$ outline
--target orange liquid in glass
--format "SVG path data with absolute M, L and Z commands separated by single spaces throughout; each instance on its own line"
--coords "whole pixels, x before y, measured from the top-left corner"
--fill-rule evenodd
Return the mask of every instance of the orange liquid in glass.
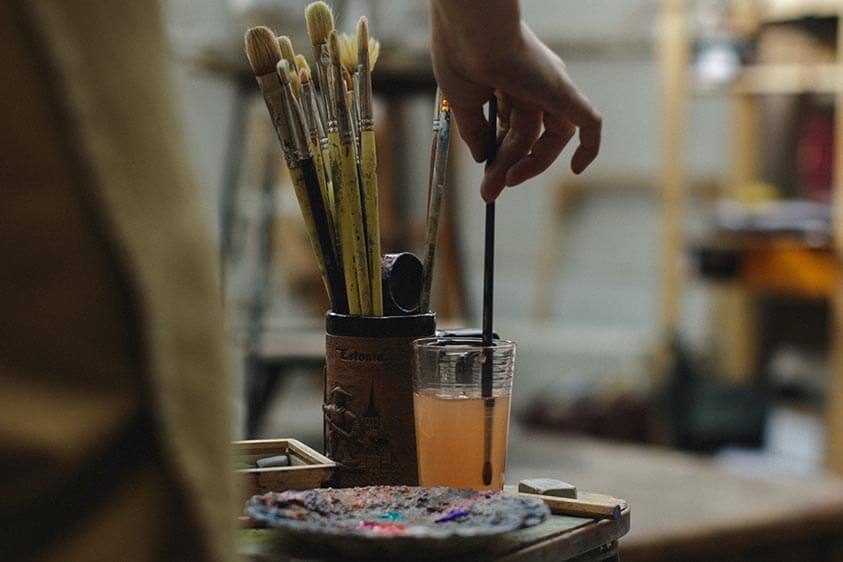
M 483 484 L 485 412 L 485 400 L 481 398 L 457 397 L 445 397 L 434 394 L 414 393 L 415 423 L 420 485 L 426 486 L 447 486 L 461 488 L 488 489 L 499 490 L 503 488 L 510 412 L 510 396 L 495 397 L 493 410 L 491 459 L 492 477 L 490 486 Z

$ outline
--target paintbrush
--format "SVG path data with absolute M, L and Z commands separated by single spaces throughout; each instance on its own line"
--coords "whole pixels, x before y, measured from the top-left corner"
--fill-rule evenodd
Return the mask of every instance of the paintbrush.
M 329 93 L 328 98 L 326 132 L 329 148 L 329 156 L 326 163 L 333 188 L 334 198 L 334 214 L 336 221 L 339 242 L 338 242 L 346 287 L 347 298 L 349 305 L 349 315 L 361 315 L 361 310 L 355 263 L 353 239 L 354 235 L 350 208 L 350 203 L 346 201 L 348 195 L 344 187 L 341 154 L 342 150 L 337 118 L 333 96 Z
M 359 138 L 358 131 L 359 121 L 358 98 L 356 88 L 358 88 L 357 83 L 358 76 L 356 72 L 352 74 L 347 68 L 343 67 L 342 71 L 342 75 L 345 86 L 345 91 L 346 103 L 349 109 L 351 132 L 354 139 L 357 145 L 357 154 L 359 159 Z
M 354 315 L 361 315 L 360 298 L 354 256 L 354 234 L 349 204 L 344 201 L 345 196 L 342 179 L 341 144 L 336 110 L 337 104 L 328 86 L 331 66 L 327 43 L 328 37 L 334 30 L 333 16 L 329 7 L 323 2 L 314 2 L 308 6 L 305 12 L 308 32 L 314 52 L 316 77 L 319 82 L 321 95 L 315 93 L 317 109 L 324 124 L 329 148 L 326 159 L 323 151 L 323 158 L 333 189 L 335 227 L 337 234 L 337 247 L 343 269 L 349 314 Z
M 517 492 L 517 495 L 537 499 L 544 502 L 554 514 L 599 519 L 619 520 L 623 511 L 626 507 L 626 502 L 616 498 L 594 494 L 580 493 L 579 498 L 575 499 L 527 493 Z
M 360 139 L 358 133 L 359 129 L 360 111 L 360 87 L 359 78 L 357 40 L 356 36 L 342 33 L 339 38 L 341 61 L 344 71 L 343 75 L 347 85 L 348 91 L 348 101 L 352 116 L 352 123 L 355 130 L 355 135 L 358 145 L 358 157 L 360 149 Z
M 277 40 L 282 54 L 282 58 L 287 61 L 290 69 L 296 69 L 296 57 L 292 42 L 289 37 L 285 35 L 280 35 Z
M 284 101 L 284 89 L 276 70 L 277 63 L 283 58 L 274 33 L 266 27 L 256 27 L 248 30 L 245 36 L 245 44 L 248 61 L 260 88 L 281 146 L 284 157 L 289 168 L 296 168 L 296 163 L 293 133 L 285 116 Z M 300 207 L 321 275 L 334 310 L 344 309 L 345 298 L 337 292 L 337 285 L 329 279 L 324 255 L 315 230 L 309 205 L 304 201 L 305 205 Z
M 451 114 L 449 105 L 446 99 L 437 90 L 437 99 L 440 103 L 434 126 L 434 141 L 435 153 L 430 182 L 430 192 L 427 216 L 426 251 L 424 262 L 424 270 L 420 302 L 420 310 L 426 313 L 429 309 L 439 222 L 442 201 L 446 182 L 451 122 Z
M 339 162 L 333 163 L 338 172 L 340 189 L 342 192 L 340 213 L 342 220 L 348 222 L 348 234 L 343 233 L 342 239 L 343 247 L 343 262 L 347 272 L 349 264 L 349 257 L 354 266 L 360 303 L 360 314 L 369 317 L 372 313 L 371 284 L 368 270 L 366 246 L 357 165 L 356 143 L 352 133 L 351 117 L 346 96 L 337 34 L 334 30 L 329 35 L 328 47 L 331 60 L 330 68 L 332 80 L 333 92 L 331 99 L 336 117 L 339 145 L 336 151 Z M 349 234 L 351 249 L 347 252 L 346 243 Z
M 493 387 L 493 313 L 495 218 L 495 201 L 486 204 L 485 219 L 483 305 L 482 322 L 483 344 L 486 357 L 481 369 L 481 394 L 484 400 L 484 461 L 482 475 L 484 485 L 490 485 L 492 480 L 491 450 L 492 446 L 493 419 L 495 400 L 492 395 Z M 493 93 L 489 101 L 486 169 L 493 164 L 497 155 L 497 99 Z
M 383 298 L 381 280 L 381 250 L 377 172 L 376 138 L 374 129 L 373 98 L 371 75 L 373 65 L 370 55 L 370 43 L 367 18 L 361 17 L 358 23 L 357 36 L 358 87 L 358 96 L 361 174 L 363 185 L 367 240 L 367 251 L 370 269 L 370 282 L 372 293 L 372 312 L 374 316 L 383 316 Z
M 330 103 L 329 72 L 330 56 L 327 50 L 328 35 L 334 30 L 334 18 L 330 7 L 324 1 L 318 1 L 310 4 L 306 7 L 305 16 L 308 35 L 311 41 L 315 63 L 314 65 L 316 80 L 319 86 L 320 96 L 317 97 L 317 106 L 323 123 L 327 124 L 329 119 L 328 110 Z
M 288 61 L 283 59 L 277 62 L 277 72 L 282 85 L 282 100 L 284 113 L 293 141 L 293 159 L 290 173 L 293 185 L 309 231 L 316 234 L 316 240 L 311 235 L 311 241 L 315 251 L 317 245 L 323 256 L 326 271 L 331 293 L 335 295 L 336 308 L 347 309 L 347 302 L 343 299 L 345 292 L 339 266 L 337 262 L 333 240 L 317 169 L 313 157 L 309 135 L 305 128 L 305 118 L 301 107 L 293 92 L 292 74 Z
M 315 165 L 324 201 L 337 257 L 340 258 L 336 220 L 333 213 L 334 205 L 333 187 L 325 165 L 324 157 L 328 149 L 328 144 L 321 121 L 319 117 L 309 67 L 304 64 L 299 73 L 301 88 L 300 100 L 308 130 Z
M 296 57 L 292 43 L 288 36 L 282 35 L 277 38 L 278 43 L 282 54 L 282 58 L 288 62 L 288 67 L 291 69 L 289 75 L 291 80 L 294 93 L 298 96 L 300 95 L 300 83 L 296 69 L 297 68 Z
M 299 72 L 303 69 L 307 69 L 310 74 L 310 67 L 306 59 L 303 54 L 299 53 L 295 55 L 295 63 L 296 71 Z
M 441 111 L 442 94 L 441 89 L 437 86 L 435 94 L 432 130 L 431 146 L 429 160 L 429 169 L 428 186 L 426 208 L 426 221 L 429 220 L 430 204 L 433 187 L 433 177 L 435 162 L 435 158 L 439 136 L 438 134 Z

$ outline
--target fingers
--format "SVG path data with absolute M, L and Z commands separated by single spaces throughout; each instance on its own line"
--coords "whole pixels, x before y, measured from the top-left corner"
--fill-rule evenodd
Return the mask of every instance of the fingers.
M 579 146 L 572 157 L 571 166 L 573 172 L 578 174 L 585 170 L 598 155 L 601 141 L 602 119 L 588 98 L 581 93 L 568 75 L 564 63 L 528 30 L 527 40 L 535 51 L 534 56 L 526 58 L 530 63 L 527 68 L 519 69 L 518 75 L 513 75 L 509 81 L 510 94 L 517 98 L 537 105 L 542 111 L 568 121 L 579 129 Z
M 528 154 L 539 136 L 541 129 L 541 113 L 537 111 L 513 106 L 509 112 L 509 127 L 499 147 L 495 161 L 487 167 L 481 186 L 481 194 L 486 202 L 494 201 L 504 188 L 506 176 L 509 169 Z
M 486 158 L 486 134 L 488 122 L 482 111 L 482 106 L 477 105 L 473 106 L 459 107 L 452 105 L 451 108 L 453 116 L 457 123 L 457 127 L 461 136 L 468 147 L 473 157 L 476 162 L 483 162 Z
M 567 118 L 579 128 L 579 139 L 580 143 L 571 161 L 571 168 L 574 173 L 579 174 L 585 170 L 598 155 L 601 142 L 602 126 L 602 118 L 587 98 L 574 88 L 571 83 L 572 90 L 569 94 L 569 103 L 565 112 Z
M 517 185 L 543 172 L 554 162 L 573 136 L 576 129 L 572 123 L 549 114 L 544 115 L 545 130 L 533 147 L 531 153 L 517 162 L 506 172 L 505 185 L 509 187 Z
M 497 112 L 499 125 L 498 127 L 499 131 L 507 132 L 510 127 L 510 116 L 512 108 L 512 101 L 510 97 L 500 92 L 495 93 L 497 100 Z

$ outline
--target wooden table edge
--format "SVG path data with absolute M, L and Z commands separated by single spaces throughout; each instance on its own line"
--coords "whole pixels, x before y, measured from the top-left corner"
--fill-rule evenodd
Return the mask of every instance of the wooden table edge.
M 495 558 L 495 562 L 525 562 L 532 560 L 531 556 L 538 551 L 547 548 L 549 543 L 565 541 L 564 549 L 560 548 L 559 552 L 554 552 L 554 559 L 563 560 L 576 557 L 617 541 L 629 532 L 631 524 L 631 512 L 628 503 L 624 502 L 624 508 L 619 519 L 604 519 L 587 521 L 581 526 L 555 534 L 529 546 L 499 557 Z
M 805 540 L 819 536 L 843 533 L 843 525 L 840 521 L 843 510 L 840 506 L 822 506 L 801 512 L 795 517 L 772 521 L 770 517 L 758 516 L 738 522 L 731 522 L 711 526 L 703 531 L 688 531 L 680 533 L 666 533 L 654 536 L 651 540 L 645 537 L 636 539 L 625 544 L 622 552 L 625 558 L 632 560 L 650 560 L 655 556 L 657 560 L 665 560 L 703 552 L 725 552 L 751 545 L 767 544 L 772 545 L 797 540 Z

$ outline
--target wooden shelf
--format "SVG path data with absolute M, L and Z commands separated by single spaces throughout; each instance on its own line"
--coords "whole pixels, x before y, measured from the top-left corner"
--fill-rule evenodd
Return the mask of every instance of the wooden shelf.
M 695 95 L 793 95 L 809 93 L 822 94 L 835 94 L 843 92 L 843 78 L 837 64 L 827 64 L 802 65 L 794 64 L 765 64 L 745 66 L 734 81 L 726 85 L 709 87 L 702 86 L 695 89 Z
M 790 21 L 814 17 L 834 17 L 839 15 L 840 6 L 838 0 L 767 0 L 761 11 L 760 18 L 763 23 L 774 23 Z
M 799 65 L 793 64 L 771 65 L 764 65 L 748 66 L 744 68 L 734 87 L 737 92 L 749 94 L 790 94 L 813 93 L 837 93 L 841 91 L 840 74 L 837 64 Z

